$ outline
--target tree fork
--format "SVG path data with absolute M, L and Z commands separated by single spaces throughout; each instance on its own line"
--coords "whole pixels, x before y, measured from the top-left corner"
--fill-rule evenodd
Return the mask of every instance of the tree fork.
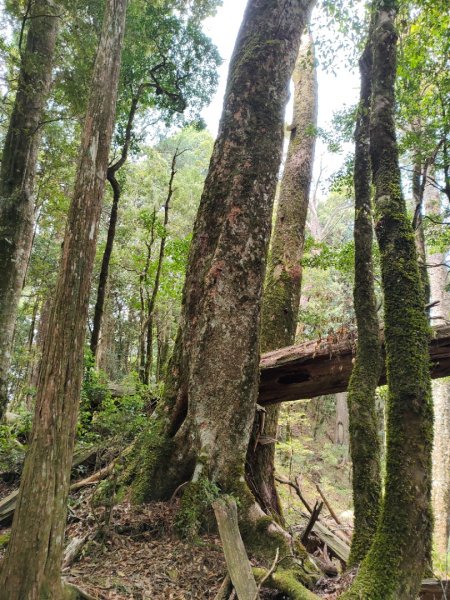
M 164 398 L 151 421 L 151 429 L 141 443 L 142 453 L 137 462 L 141 468 L 136 486 L 140 499 L 169 498 L 181 483 L 191 481 L 184 491 L 183 499 L 195 498 L 197 514 L 202 514 L 201 491 L 208 483 L 240 499 L 240 524 L 244 540 L 259 553 L 265 553 L 269 563 L 274 557 L 274 545 L 288 544 L 289 536 L 261 510 L 244 481 L 245 458 L 255 411 L 259 371 L 259 337 L 260 309 L 272 210 L 283 139 L 283 118 L 289 83 L 311 2 L 307 0 L 286 3 L 281 0 L 249 0 L 231 62 L 222 118 L 196 220 L 184 290 L 180 327 L 168 373 Z

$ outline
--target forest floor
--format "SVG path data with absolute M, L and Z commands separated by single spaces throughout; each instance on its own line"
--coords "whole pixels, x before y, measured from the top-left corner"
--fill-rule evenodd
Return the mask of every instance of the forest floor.
M 115 484 L 106 480 L 94 487 L 85 487 L 70 495 L 67 537 L 72 546 L 78 545 L 77 551 L 63 569 L 63 576 L 99 600 L 213 600 L 226 574 L 226 566 L 220 540 L 215 530 L 204 534 L 195 541 L 182 541 L 176 533 L 175 523 L 179 497 L 169 502 L 134 506 L 127 498 L 115 495 Z M 325 406 L 296 403 L 283 410 L 276 460 L 277 475 L 298 485 L 309 506 L 320 500 L 321 491 L 342 524 L 337 524 L 325 505 L 320 516 L 321 522 L 341 539 L 352 534 L 351 465 L 348 456 L 348 446 L 333 443 L 333 410 Z M 334 577 L 322 577 L 314 591 L 324 600 L 336 600 L 351 583 L 356 573 L 352 572 L 341 575 L 342 565 L 313 533 L 308 540 L 308 549 L 312 554 L 334 566 L 339 575 Z M 280 483 L 279 488 L 288 529 L 300 533 L 308 522 L 305 507 L 292 487 Z M 18 478 L 0 484 L 0 499 L 12 492 L 19 485 Z M 79 472 L 85 476 L 94 472 L 114 457 L 107 454 L 100 465 L 95 461 Z M 264 588 L 261 594 L 261 600 L 284 600 L 284 595 Z M 0 531 L 0 559 L 3 552 L 8 532 L 7 528 Z
M 226 574 L 226 567 L 219 537 L 214 533 L 206 533 L 194 542 L 181 541 L 175 532 L 175 520 L 178 504 L 177 500 L 167 503 L 154 503 L 142 506 L 136 506 L 125 500 L 113 508 L 110 521 L 102 541 L 98 538 L 85 544 L 79 558 L 63 572 L 65 577 L 100 600 L 213 600 Z M 100 515 L 98 509 L 92 509 L 89 491 L 79 498 L 76 509 L 71 511 L 67 533 L 68 539 L 83 538 L 89 530 L 98 531 Z M 337 582 L 324 578 L 316 592 L 327 600 L 334 600 L 351 581 L 352 574 Z M 261 593 L 261 600 L 282 600 L 284 596 L 267 589 Z

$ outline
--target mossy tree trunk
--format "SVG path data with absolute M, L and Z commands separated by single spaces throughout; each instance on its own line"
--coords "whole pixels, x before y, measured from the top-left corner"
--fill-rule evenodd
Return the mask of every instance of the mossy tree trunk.
M 414 233 L 408 220 L 402 192 L 394 120 L 394 89 L 396 73 L 396 50 L 397 36 L 394 22 L 397 6 L 396 1 L 378 0 L 373 3 L 376 17 L 371 39 L 373 54 L 373 69 L 370 132 L 370 152 L 376 195 L 376 229 L 381 255 L 382 281 L 385 303 L 385 338 L 386 342 L 388 395 L 387 420 L 386 487 L 379 524 L 372 547 L 363 562 L 357 577 L 349 592 L 343 595 L 344 599 L 389 600 L 410 600 L 416 597 L 429 553 L 432 525 L 430 506 L 431 476 L 432 422 L 428 347 L 429 331 L 414 239 Z
M 313 41 L 310 34 L 304 34 L 293 75 L 294 86 L 294 101 L 292 122 L 290 126 L 290 140 L 281 185 L 268 265 L 262 310 L 261 351 L 266 352 L 294 344 L 295 339 L 301 287 L 301 262 L 304 244 L 306 219 L 314 157 L 317 117 L 317 85 Z M 275 443 L 280 405 L 266 407 L 265 413 L 257 412 L 247 456 L 246 472 L 248 481 L 260 504 L 265 511 L 279 519 L 282 513 L 274 478 Z
M 91 280 L 108 158 L 114 122 L 121 49 L 125 24 L 126 0 L 107 0 L 102 31 L 92 78 L 90 94 L 82 139 L 74 193 L 69 212 L 58 279 L 50 318 L 45 339 L 37 388 L 36 405 L 31 444 L 26 458 L 9 545 L 0 573 L 0 598 L 6 600 L 40 599 L 57 600 L 68 597 L 61 583 L 60 574 L 66 518 L 66 508 L 82 375 L 84 340 Z
M 37 0 L 31 4 L 26 45 L 22 53 L 17 91 L 2 154 L 0 178 L 0 381 L 0 419 L 7 406 L 7 380 L 17 309 L 31 250 L 34 225 L 34 183 L 42 117 L 47 96 L 51 83 L 53 58 L 61 9 L 60 3 L 54 0 Z
M 376 392 L 382 368 L 381 345 L 374 282 L 374 274 L 372 253 L 373 235 L 373 224 L 371 194 L 370 133 L 370 114 L 372 63 L 372 47 L 367 44 L 360 61 L 361 88 L 355 135 L 355 164 L 354 169 L 355 215 L 354 237 L 355 243 L 355 267 L 354 304 L 358 333 L 356 357 L 348 387 L 350 446 L 353 473 L 354 531 L 349 562 L 350 566 L 360 563 L 369 550 L 377 527 L 380 510 L 381 490 L 380 447 L 376 406 Z
M 188 530 L 202 517 L 208 502 L 207 490 L 228 493 L 240 499 L 240 523 L 243 537 L 273 560 L 276 545 L 289 553 L 285 535 L 257 505 L 244 480 L 245 459 L 255 412 L 259 373 L 259 332 L 261 299 L 274 196 L 282 148 L 284 112 L 290 80 L 311 0 L 288 2 L 281 0 L 249 0 L 231 61 L 222 118 L 196 220 L 183 296 L 181 321 L 174 353 L 168 371 L 164 398 L 154 415 L 139 458 L 140 474 L 135 486 L 136 495 L 142 499 L 168 499 L 179 484 L 190 481 L 184 491 L 179 523 Z M 272 533 L 275 541 L 270 548 L 265 536 Z

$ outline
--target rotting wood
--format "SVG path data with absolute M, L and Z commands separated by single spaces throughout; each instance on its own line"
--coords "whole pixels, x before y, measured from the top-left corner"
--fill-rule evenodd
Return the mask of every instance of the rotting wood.
M 263 355 L 260 363 L 261 373 L 258 404 L 264 405 L 309 398 L 346 391 L 353 365 L 356 337 L 355 332 L 348 332 L 343 335 L 305 342 L 301 344 L 280 349 Z M 446 325 L 434 328 L 429 344 L 430 358 L 430 372 L 432 378 L 440 378 L 450 375 L 450 326 Z M 379 384 L 386 384 L 386 374 L 384 365 Z M 384 342 L 383 338 L 383 365 L 385 360 Z
M 89 539 L 91 539 L 93 534 L 89 533 L 81 537 L 72 538 L 65 548 L 63 558 L 63 569 L 70 567 L 80 554 L 82 549 Z
M 217 522 L 226 562 L 229 574 L 239 600 L 255 600 L 258 596 L 258 590 L 252 570 L 241 536 L 238 525 L 237 507 L 234 499 L 228 496 L 224 496 L 216 500 L 212 504 Z
M 350 545 L 335 534 L 327 527 L 322 523 L 317 520 L 314 525 L 313 530 L 322 542 L 326 544 L 331 553 L 343 562 L 347 564 L 350 552 Z

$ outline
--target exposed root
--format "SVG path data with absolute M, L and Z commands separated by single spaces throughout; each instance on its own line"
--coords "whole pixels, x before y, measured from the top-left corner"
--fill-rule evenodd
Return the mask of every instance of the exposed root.
M 270 574 L 266 569 L 260 568 L 254 568 L 253 571 L 256 581 L 262 581 L 265 577 L 264 586 L 281 591 L 285 595 L 292 600 L 319 600 L 318 596 L 310 591 L 299 582 L 295 570 L 280 569 Z
M 64 591 L 64 600 L 98 600 L 98 598 L 92 596 L 87 592 L 81 588 L 76 585 L 72 583 L 65 582 L 63 587 Z

